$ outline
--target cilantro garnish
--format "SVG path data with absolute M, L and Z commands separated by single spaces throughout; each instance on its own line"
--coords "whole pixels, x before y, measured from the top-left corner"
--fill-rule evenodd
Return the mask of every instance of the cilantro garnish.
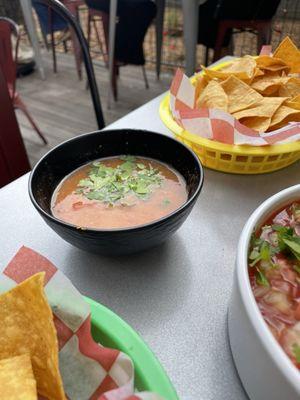
M 171 202 L 168 198 L 166 198 L 162 201 L 162 205 L 164 206 L 168 206 Z
M 251 261 L 248 266 L 252 267 L 255 266 L 258 262 L 263 261 L 269 262 L 270 266 L 274 266 L 272 261 L 272 257 L 275 253 L 276 255 L 277 248 L 273 246 L 268 242 L 264 240 L 260 239 L 256 240 L 256 242 L 253 238 L 253 242 L 257 244 L 253 247 L 251 253 L 250 251 L 249 260 Z
M 289 227 L 285 227 L 273 225 L 272 227 L 277 233 L 279 250 L 284 253 L 291 258 L 295 258 L 295 259 L 300 261 L 300 237 L 296 235 L 295 234 L 293 228 Z
M 76 192 L 81 194 L 91 200 L 97 200 L 113 206 L 117 201 L 124 205 L 128 205 L 127 198 L 133 195 L 137 198 L 142 199 L 147 199 L 152 192 L 162 184 L 163 178 L 159 171 L 151 166 L 136 162 L 136 158 L 132 156 L 123 156 L 119 158 L 123 161 L 116 167 L 110 167 L 100 162 L 94 162 L 88 174 L 87 178 L 83 179 L 78 183 Z M 131 198 L 130 205 L 133 205 Z
M 287 236 L 283 236 L 282 239 L 283 242 L 294 256 L 299 260 L 300 260 L 300 237 L 291 236 L 285 235 Z
M 269 282 L 267 278 L 263 272 L 259 269 L 257 269 L 256 278 L 257 283 L 260 285 L 268 287 L 270 286 Z
M 288 226 L 276 225 L 262 227 L 262 230 L 271 228 L 270 237 L 272 237 L 272 244 L 261 238 L 257 238 L 254 233 L 251 239 L 251 250 L 249 256 L 249 266 L 254 267 L 255 266 L 257 270 L 256 279 L 257 283 L 265 286 L 269 284 L 265 275 L 264 272 L 267 268 L 273 268 L 278 267 L 274 263 L 272 257 L 277 254 L 282 253 L 291 260 L 294 261 L 293 269 L 300 274 L 300 237 L 296 235 L 293 228 Z
M 297 363 L 300 363 L 300 346 L 296 343 L 295 342 L 292 346 L 293 353 L 296 359 Z

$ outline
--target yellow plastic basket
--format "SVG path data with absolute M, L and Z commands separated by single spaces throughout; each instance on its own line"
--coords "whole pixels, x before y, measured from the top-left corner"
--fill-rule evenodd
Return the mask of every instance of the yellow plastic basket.
M 200 137 L 185 130 L 173 119 L 169 106 L 170 100 L 169 92 L 161 102 L 159 110 L 160 117 L 166 126 L 175 134 L 176 138 L 191 148 L 198 156 L 205 167 L 224 172 L 240 174 L 258 174 L 275 171 L 283 168 L 295 162 L 300 159 L 300 142 L 295 142 L 287 144 L 274 145 L 258 147 L 247 145 L 230 145 L 221 143 Z M 213 68 L 220 69 L 231 62 L 224 62 Z M 191 77 L 191 82 L 195 82 L 197 76 Z

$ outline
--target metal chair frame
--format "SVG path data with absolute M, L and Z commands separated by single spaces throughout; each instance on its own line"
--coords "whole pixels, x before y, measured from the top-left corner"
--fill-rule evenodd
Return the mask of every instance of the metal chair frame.
M 105 125 L 98 88 L 97 85 L 93 66 L 89 51 L 88 45 L 81 27 L 76 18 L 60 1 L 56 0 L 38 0 L 38 2 L 45 5 L 49 7 L 68 22 L 71 28 L 72 28 L 81 47 L 83 59 L 87 75 L 88 82 L 90 90 L 96 118 L 99 129 L 103 129 Z

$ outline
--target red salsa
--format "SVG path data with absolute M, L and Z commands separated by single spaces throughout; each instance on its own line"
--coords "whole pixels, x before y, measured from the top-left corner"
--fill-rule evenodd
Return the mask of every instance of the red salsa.
M 256 301 L 264 319 L 272 333 L 295 366 L 300 369 L 300 202 L 295 202 L 276 213 L 263 225 L 259 231 L 253 234 L 250 245 L 248 265 L 250 282 Z
M 74 171 L 59 184 L 52 197 L 52 214 L 59 219 L 70 223 L 79 227 L 101 229 L 124 228 L 136 226 L 157 220 L 173 212 L 187 201 L 188 195 L 186 183 L 183 177 L 170 166 L 156 160 L 128 155 L 117 157 L 112 157 L 92 162 Z

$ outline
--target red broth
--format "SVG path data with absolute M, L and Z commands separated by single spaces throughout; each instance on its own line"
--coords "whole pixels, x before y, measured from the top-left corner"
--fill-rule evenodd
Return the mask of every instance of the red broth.
M 52 213 L 56 218 L 82 228 L 107 229 L 132 227 L 148 223 L 159 219 L 173 212 L 185 203 L 188 197 L 185 180 L 180 174 L 168 165 L 155 160 L 138 157 L 123 156 L 98 160 L 81 167 L 69 175 L 59 184 L 52 197 Z
M 258 232 L 253 235 L 250 246 L 248 267 L 251 286 L 257 303 L 264 319 L 272 333 L 295 366 L 300 370 L 300 201 L 291 204 L 270 217 Z

